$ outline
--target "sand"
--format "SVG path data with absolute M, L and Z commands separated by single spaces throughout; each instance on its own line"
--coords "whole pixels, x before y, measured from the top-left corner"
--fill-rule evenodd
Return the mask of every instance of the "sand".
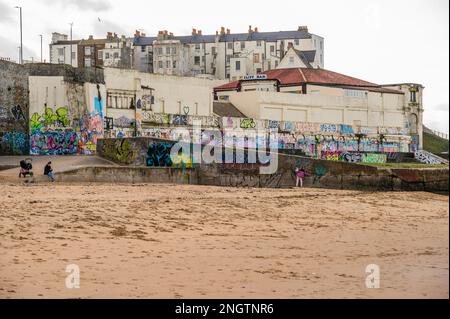
M 0 298 L 317 298 L 449 298 L 449 259 L 448 196 L 421 192 L 379 193 L 316 189 L 270 189 L 230 188 L 178 185 L 49 184 L 26 185 L 6 183 L 0 185 Z M 365 284 L 367 264 L 377 264 L 380 268 L 380 289 L 368 289 Z M 67 264 L 77 264 L 80 269 L 80 289 L 68 289 L 65 284 Z

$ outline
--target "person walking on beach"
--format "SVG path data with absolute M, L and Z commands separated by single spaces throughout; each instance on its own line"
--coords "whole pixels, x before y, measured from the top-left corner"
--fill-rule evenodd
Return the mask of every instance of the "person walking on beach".
M 51 166 L 51 162 L 52 161 L 48 162 L 44 169 L 44 175 L 48 176 L 49 180 L 52 182 L 56 181 L 55 180 L 53 170 Z
M 307 174 L 303 167 L 299 168 L 301 169 L 297 168 L 295 169 L 296 181 L 296 187 L 299 187 L 299 183 L 301 188 L 302 186 L 303 188 L 303 180 Z

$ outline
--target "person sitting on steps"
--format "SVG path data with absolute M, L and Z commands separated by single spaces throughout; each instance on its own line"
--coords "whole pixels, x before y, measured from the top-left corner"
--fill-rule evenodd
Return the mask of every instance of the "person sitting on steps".
M 52 161 L 48 162 L 44 169 L 44 175 L 48 176 L 49 180 L 52 182 L 56 181 L 55 180 L 53 170 L 51 166 L 51 162 Z

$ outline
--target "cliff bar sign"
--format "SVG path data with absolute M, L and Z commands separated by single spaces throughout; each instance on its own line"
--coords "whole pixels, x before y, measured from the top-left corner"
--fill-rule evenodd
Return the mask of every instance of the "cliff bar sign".
M 267 75 L 265 74 L 259 74 L 255 75 L 245 75 L 243 78 L 243 80 L 265 80 L 267 79 Z

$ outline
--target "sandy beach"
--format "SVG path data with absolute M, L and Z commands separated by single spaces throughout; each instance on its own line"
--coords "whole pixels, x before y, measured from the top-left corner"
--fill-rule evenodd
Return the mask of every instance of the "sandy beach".
M 448 195 L 417 192 L 400 192 L 380 193 L 316 189 L 264 189 L 171 185 L 54 184 L 42 183 L 28 185 L 5 183 L 0 185 L 0 298 L 286 298 L 449 298 L 449 224 Z M 367 264 L 377 264 L 380 268 L 380 289 L 368 289 L 365 284 Z M 77 264 L 80 269 L 80 289 L 68 289 L 65 285 L 67 264 Z

